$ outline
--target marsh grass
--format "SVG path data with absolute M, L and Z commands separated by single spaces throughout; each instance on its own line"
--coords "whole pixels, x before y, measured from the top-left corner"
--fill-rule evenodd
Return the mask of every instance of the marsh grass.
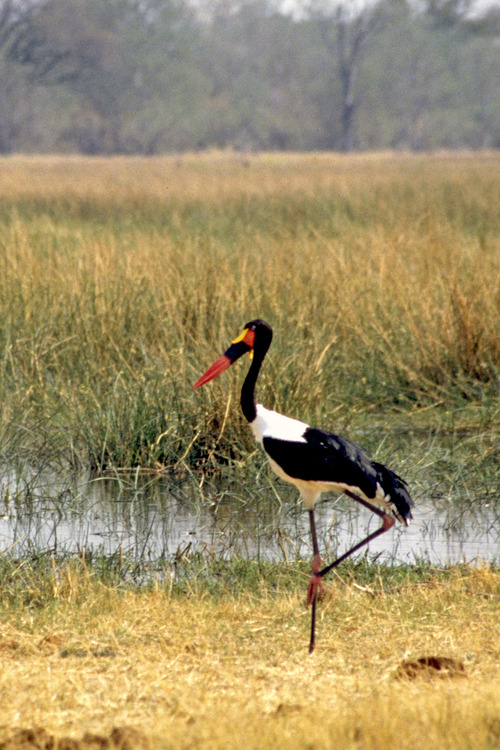
M 0 429 L 10 454 L 98 469 L 113 467 L 163 467 L 171 471 L 218 470 L 229 462 L 243 460 L 251 447 L 237 408 L 241 368 L 194 395 L 189 386 L 250 317 L 268 318 L 275 330 L 275 341 L 262 376 L 259 395 L 273 408 L 336 429 L 397 426 L 408 421 L 441 426 L 455 414 L 453 430 L 471 426 L 487 430 L 497 422 L 500 351 L 500 160 L 497 154 L 438 156 L 237 155 L 216 153 L 154 159 L 101 159 L 18 157 L 3 160 L 0 175 L 2 272 L 0 282 L 0 377 L 3 408 Z
M 87 747 L 82 738 L 87 733 L 107 738 L 123 726 L 136 733 L 134 747 L 166 748 L 315 747 L 492 749 L 498 746 L 500 701 L 498 674 L 500 636 L 498 610 L 500 583 L 498 571 L 490 567 L 440 570 L 428 566 L 405 568 L 347 565 L 344 575 L 331 578 L 320 606 L 317 649 L 311 658 L 307 654 L 309 614 L 303 600 L 308 573 L 303 566 L 273 566 L 237 561 L 225 564 L 199 559 L 182 561 L 181 570 L 138 589 L 118 575 L 110 577 L 89 560 L 40 560 L 35 563 L 2 560 L 0 618 L 2 670 L 0 676 L 0 742 L 14 737 L 11 749 L 37 747 L 19 742 L 20 729 L 34 729 L 58 740 L 72 738 L 72 748 Z M 426 657 L 443 659 L 464 669 L 437 671 L 429 668 L 413 678 L 401 678 L 400 665 Z

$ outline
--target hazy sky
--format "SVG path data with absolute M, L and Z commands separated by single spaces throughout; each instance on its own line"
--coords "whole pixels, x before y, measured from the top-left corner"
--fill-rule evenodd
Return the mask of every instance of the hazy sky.
M 347 4 L 352 7 L 357 5 L 361 7 L 379 1 L 377 0 L 324 0 L 324 5 L 327 6 L 329 5 L 334 6 L 338 4 Z M 474 5 L 477 11 L 483 11 L 488 8 L 496 6 L 500 8 L 500 0 L 474 0 Z M 301 8 L 300 7 L 308 4 L 307 0 L 283 0 L 281 6 L 285 9 Z

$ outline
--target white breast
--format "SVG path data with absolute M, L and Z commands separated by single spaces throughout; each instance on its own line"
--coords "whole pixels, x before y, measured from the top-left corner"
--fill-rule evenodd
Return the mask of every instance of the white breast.
M 273 437 L 282 440 L 292 442 L 301 442 L 305 443 L 304 432 L 309 426 L 308 424 L 291 418 L 267 409 L 260 404 L 256 405 L 257 417 L 250 424 L 255 439 L 261 444 L 264 437 Z

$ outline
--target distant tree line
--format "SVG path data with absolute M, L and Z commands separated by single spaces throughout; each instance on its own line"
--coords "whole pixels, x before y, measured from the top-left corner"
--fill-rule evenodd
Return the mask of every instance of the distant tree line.
M 472 0 L 380 0 L 362 5 L 351 0 L 311 0 L 284 6 L 277 0 L 144 0 L 0 0 L 0 153 L 19 151 L 58 151 L 91 154 L 147 154 L 218 147 L 291 150 L 329 149 L 347 151 L 366 149 L 500 148 L 500 6 L 479 11 Z

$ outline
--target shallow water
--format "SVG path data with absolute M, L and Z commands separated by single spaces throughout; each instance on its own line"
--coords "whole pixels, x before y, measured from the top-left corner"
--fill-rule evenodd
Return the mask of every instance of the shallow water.
M 5 470 L 0 475 L 0 552 L 20 557 L 36 553 L 80 553 L 84 550 L 106 555 L 119 553 L 141 563 L 172 558 L 180 553 L 203 551 L 227 558 L 235 555 L 250 559 L 291 560 L 311 557 L 308 514 L 301 503 L 281 485 L 277 488 L 282 500 L 272 491 L 261 493 L 254 503 L 242 500 L 236 487 L 212 488 L 202 495 L 195 487 L 137 474 L 105 479 L 82 477 L 64 478 L 41 472 L 22 479 L 12 471 Z M 500 561 L 500 502 L 442 497 L 435 497 L 417 502 L 413 511 L 414 519 L 408 529 L 398 524 L 359 553 L 382 562 L 397 563 L 429 562 L 438 565 Z M 349 499 L 325 496 L 316 510 L 318 532 L 324 561 L 332 559 L 378 527 L 379 519 Z

